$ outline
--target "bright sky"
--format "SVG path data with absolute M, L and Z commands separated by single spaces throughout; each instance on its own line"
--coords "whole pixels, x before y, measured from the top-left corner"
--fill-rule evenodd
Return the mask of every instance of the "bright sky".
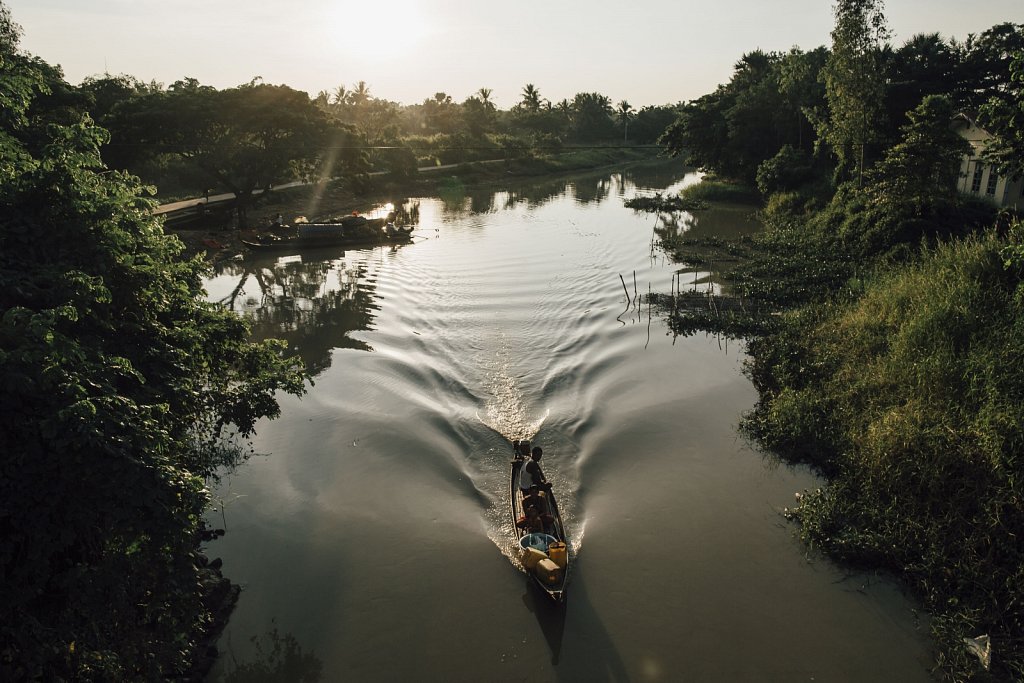
M 69 82 L 78 83 L 88 75 L 124 73 L 166 84 L 188 76 L 219 88 L 235 86 L 260 75 L 266 83 L 283 83 L 311 94 L 366 80 L 372 95 L 411 105 L 443 90 L 459 102 L 482 87 L 491 88 L 494 102 L 503 110 L 518 101 L 523 84 L 534 83 L 543 97 L 556 102 L 580 92 L 601 92 L 616 102 L 625 99 L 637 108 L 650 104 L 668 104 L 697 98 L 730 78 L 733 65 L 745 51 L 784 51 L 795 45 L 807 49 L 829 44 L 833 21 L 831 0 L 632 0 L 520 0 L 505 3 L 477 0 L 3 0 L 24 31 L 21 47 L 51 63 L 60 64 Z M 884 10 L 897 45 L 916 33 L 938 32 L 961 40 L 1001 22 L 1024 23 L 1024 0 L 888 0 Z

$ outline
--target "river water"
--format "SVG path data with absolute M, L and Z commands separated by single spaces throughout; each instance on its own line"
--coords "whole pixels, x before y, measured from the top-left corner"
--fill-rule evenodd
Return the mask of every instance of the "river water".
M 738 436 L 735 426 L 757 396 L 742 372 L 743 344 L 703 334 L 674 338 L 645 295 L 682 288 L 714 289 L 714 276 L 669 261 L 654 243 L 658 217 L 624 209 L 623 199 L 700 181 L 678 165 L 664 163 L 560 181 L 466 194 L 454 181 L 440 197 L 418 199 L 417 239 L 401 247 L 305 253 L 227 263 L 206 283 L 210 297 L 254 318 L 257 336 L 283 337 L 316 374 L 308 396 L 282 398 L 282 417 L 260 425 L 253 458 L 221 482 L 210 521 L 228 532 L 207 548 L 244 592 L 225 632 L 211 681 L 927 681 L 932 648 L 911 604 L 885 579 L 842 571 L 801 546 L 781 511 L 794 503 L 794 493 L 819 484 L 809 472 L 775 464 Z M 575 558 L 565 607 L 551 606 L 517 565 L 508 510 L 509 438 L 529 437 L 545 451 L 542 463 L 562 509 Z M 691 235 L 735 234 L 758 229 L 745 208 L 719 208 L 681 221 Z

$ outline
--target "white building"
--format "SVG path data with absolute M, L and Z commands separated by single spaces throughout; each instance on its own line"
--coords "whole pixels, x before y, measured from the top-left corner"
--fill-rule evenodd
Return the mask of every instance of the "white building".
M 972 153 L 964 157 L 961 166 L 958 188 L 961 193 L 983 199 L 998 206 L 1024 210 L 1024 178 L 1012 180 L 996 174 L 991 164 L 985 162 L 981 156 L 990 134 L 978 125 L 972 118 L 965 114 L 960 114 L 953 120 L 953 128 L 972 145 Z

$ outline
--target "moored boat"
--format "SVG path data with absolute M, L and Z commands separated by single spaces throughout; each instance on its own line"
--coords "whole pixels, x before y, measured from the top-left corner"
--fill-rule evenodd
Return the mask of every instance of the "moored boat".
M 571 558 L 568 541 L 558 506 L 550 487 L 541 487 L 541 504 L 545 509 L 538 512 L 542 517 L 542 530 L 526 527 L 527 511 L 524 507 L 525 492 L 521 487 L 521 473 L 528 459 L 520 451 L 520 442 L 513 442 L 515 456 L 511 463 L 510 495 L 512 520 L 518 543 L 523 567 L 541 589 L 556 602 L 564 602 Z
M 243 239 L 242 244 L 255 251 L 277 251 L 291 249 L 326 247 L 354 247 L 404 243 L 409 242 L 412 238 L 412 227 L 406 228 L 396 226 L 392 223 L 386 223 L 381 219 L 363 219 L 358 223 L 343 221 L 339 223 L 301 223 L 296 225 L 293 233 L 282 236 L 280 230 L 260 235 L 253 239 Z

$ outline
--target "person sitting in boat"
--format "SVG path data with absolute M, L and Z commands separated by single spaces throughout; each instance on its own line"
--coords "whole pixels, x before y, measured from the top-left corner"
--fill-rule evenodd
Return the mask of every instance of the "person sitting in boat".
M 550 489 L 550 484 L 546 479 L 540 466 L 539 462 L 542 456 L 542 449 L 539 447 L 534 447 L 531 454 L 531 458 L 523 465 L 520 476 L 520 487 L 524 494 L 534 485 L 542 489 Z
M 525 514 L 517 520 L 516 526 L 530 533 L 543 533 L 553 522 L 551 515 L 542 514 L 535 506 L 530 506 L 525 508 Z
M 536 507 L 539 512 L 543 515 L 549 513 L 549 507 L 546 494 L 539 486 L 533 485 L 524 496 L 522 505 L 524 509 L 531 507 Z

